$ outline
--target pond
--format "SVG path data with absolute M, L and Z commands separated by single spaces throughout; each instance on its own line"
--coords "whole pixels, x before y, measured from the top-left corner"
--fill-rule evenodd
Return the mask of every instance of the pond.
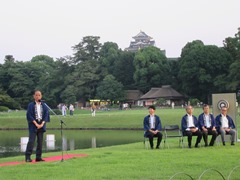
M 44 135 L 43 152 L 58 151 L 64 150 L 65 151 L 69 150 L 104 147 L 109 146 L 139 142 L 143 140 L 143 131 L 135 130 L 63 130 L 63 141 L 61 138 L 61 130 L 48 130 Z M 28 136 L 28 130 L 2 130 L 0 133 L 0 158 L 5 157 L 20 155 L 24 155 L 26 144 L 26 139 Z M 35 144 L 33 153 L 35 153 L 36 144 Z

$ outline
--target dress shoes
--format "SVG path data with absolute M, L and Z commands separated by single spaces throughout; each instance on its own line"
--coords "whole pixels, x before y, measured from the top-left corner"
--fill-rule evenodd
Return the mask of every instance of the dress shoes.
M 232 147 L 234 144 L 235 146 L 234 142 L 231 142 Z
M 44 159 L 40 158 L 36 158 L 35 161 L 37 162 L 41 162 L 46 161 Z
M 198 148 L 199 147 L 197 142 L 195 145 L 195 148 Z
M 32 162 L 32 159 L 28 158 L 24 161 L 28 162 Z

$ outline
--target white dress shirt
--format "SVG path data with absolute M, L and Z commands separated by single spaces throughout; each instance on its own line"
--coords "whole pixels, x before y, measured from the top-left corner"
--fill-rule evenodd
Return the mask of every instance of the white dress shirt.
M 222 114 L 222 128 L 229 128 L 228 121 L 227 117 Z

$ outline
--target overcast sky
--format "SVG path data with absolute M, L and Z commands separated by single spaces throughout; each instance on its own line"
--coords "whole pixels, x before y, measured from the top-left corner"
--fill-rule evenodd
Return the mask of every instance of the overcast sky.
M 5 55 L 13 55 L 16 60 L 23 61 L 29 61 L 33 56 L 44 54 L 56 58 L 74 54 L 73 53 L 71 46 L 78 44 L 84 36 L 100 36 L 100 42 L 103 43 L 109 41 L 117 43 L 121 49 L 128 47 L 132 38 L 142 30 L 156 41 L 156 45 L 161 49 L 165 49 L 167 57 L 176 57 L 180 56 L 181 50 L 187 43 L 197 39 L 202 40 L 204 44 L 223 46 L 223 40 L 227 37 L 233 37 L 240 25 L 240 0 L 138 0 L 43 0 L 39 1 L 33 0 L 1 0 L 0 5 L 0 63 L 3 63 Z

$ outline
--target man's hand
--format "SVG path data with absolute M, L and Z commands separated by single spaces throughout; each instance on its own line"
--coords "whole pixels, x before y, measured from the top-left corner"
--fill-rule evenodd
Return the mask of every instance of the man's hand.
M 207 132 L 208 131 L 207 128 L 203 127 L 202 126 L 203 131 Z
M 225 131 L 228 132 L 232 129 L 229 128 L 226 128 Z

